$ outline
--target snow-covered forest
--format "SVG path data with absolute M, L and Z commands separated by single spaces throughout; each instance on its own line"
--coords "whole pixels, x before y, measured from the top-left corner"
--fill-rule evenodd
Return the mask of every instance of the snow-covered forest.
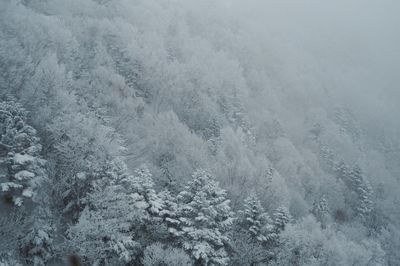
M 281 265 L 400 265 L 400 2 L 396 0 L 297 0 L 0 0 L 0 265 L 97 265 L 181 266 L 188 265 Z

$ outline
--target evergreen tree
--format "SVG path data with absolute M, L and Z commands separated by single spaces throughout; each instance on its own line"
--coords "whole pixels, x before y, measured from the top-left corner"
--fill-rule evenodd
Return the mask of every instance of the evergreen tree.
M 373 206 L 372 197 L 372 189 L 368 181 L 364 177 L 361 168 L 357 166 L 355 166 L 350 173 L 348 177 L 353 190 L 357 194 L 358 198 L 358 203 L 356 209 L 356 213 L 361 219 L 365 221 L 368 217 L 372 211 Z
M 228 255 L 225 249 L 225 245 L 228 241 L 228 232 L 232 225 L 233 221 L 233 214 L 229 205 L 230 201 L 226 197 L 226 193 L 212 177 L 204 171 L 198 170 L 193 174 L 193 178 L 178 196 L 179 207 L 178 216 L 179 222 L 176 234 L 179 238 L 184 249 L 188 251 L 197 262 L 202 265 L 227 265 L 229 260 Z
M 146 203 L 146 209 L 150 214 L 154 215 L 158 215 L 162 208 L 163 204 L 161 199 L 156 192 L 154 188 L 154 182 L 151 174 L 149 170 L 145 165 L 140 168 L 135 170 L 134 175 L 128 175 L 121 180 L 122 184 L 126 184 L 127 188 L 143 196 L 144 200 Z
M 352 167 L 342 162 L 337 166 L 336 171 L 338 175 L 344 182 L 355 198 L 351 198 L 350 204 L 356 214 L 361 220 L 365 222 L 373 210 L 373 206 L 374 204 L 372 200 L 373 194 L 372 188 L 367 180 L 366 180 L 361 168 L 357 165 Z
M 159 196 L 163 203 L 163 207 L 159 214 L 159 215 L 162 219 L 162 222 L 166 224 L 169 233 L 175 238 L 180 235 L 179 231 L 177 231 L 177 229 L 181 223 L 178 216 L 179 207 L 176 201 L 176 197 L 175 199 L 168 190 L 165 190 L 161 192 L 160 191 Z
M 285 226 L 289 223 L 290 219 L 290 215 L 287 209 L 283 207 L 278 207 L 273 214 L 273 219 L 274 229 L 277 234 L 278 234 L 285 229 Z
M 241 213 L 241 226 L 247 231 L 251 234 L 251 236 L 261 242 L 267 242 L 271 236 L 270 235 L 272 232 L 272 221 L 262 206 L 260 201 L 255 193 L 252 193 L 249 197 L 245 199 L 244 209 Z
M 25 199 L 30 199 L 30 204 L 24 204 L 25 208 L 11 209 L 3 216 L 11 218 L 20 216 L 20 219 L 16 220 L 17 224 L 13 224 L 15 230 L 10 231 L 15 235 L 14 239 L 18 239 L 18 244 L 13 252 L 16 253 L 18 249 L 22 259 L 28 264 L 39 265 L 45 265 L 53 254 L 52 250 L 53 228 L 51 224 L 52 216 L 49 206 L 50 205 L 48 196 L 49 192 L 47 173 L 47 162 L 41 158 L 40 154 L 42 149 L 40 142 L 35 129 L 26 124 L 27 116 L 26 110 L 19 104 L 13 101 L 0 102 L 0 145 L 2 149 L 0 157 L 0 172 L 4 173 L 1 177 L 1 192 L 4 196 L 6 201 L 10 200 L 17 206 L 22 206 Z
M 21 105 L 13 101 L 0 102 L 0 147 L 1 151 L 0 156 L 0 180 L 1 192 L 5 198 L 11 200 L 16 206 L 21 206 L 24 200 L 29 198 L 35 201 L 37 189 L 43 181 L 47 179 L 46 172 L 46 161 L 41 158 L 40 154 L 42 147 L 37 136 L 36 130 L 32 127 L 26 124 L 27 117 L 27 113 Z

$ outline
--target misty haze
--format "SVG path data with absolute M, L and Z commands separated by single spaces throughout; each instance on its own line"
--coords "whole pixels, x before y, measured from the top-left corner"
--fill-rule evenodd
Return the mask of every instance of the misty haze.
M 367 266 L 400 266 L 400 0 L 46 0 L 0 0 L 0 266 L 44 265 L 87 266 L 133 265 L 144 266 L 263 266 L 309 266 L 314 265 Z

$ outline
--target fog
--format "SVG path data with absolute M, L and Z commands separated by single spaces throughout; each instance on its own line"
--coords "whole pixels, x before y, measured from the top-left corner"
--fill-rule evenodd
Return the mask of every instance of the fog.
M 398 45 L 400 37 L 400 20 L 398 15 L 400 4 L 396 1 L 314 1 L 264 1 L 246 1 L 246 3 L 235 3 L 231 5 L 229 10 L 237 16 L 242 18 L 243 23 L 251 23 L 246 30 L 253 31 L 254 36 L 266 47 L 273 42 L 273 48 L 279 51 L 280 60 L 285 60 L 283 69 L 295 68 L 298 74 L 314 80 L 312 86 L 326 89 L 331 95 L 356 108 L 361 108 L 360 112 L 369 115 L 379 115 L 380 119 L 390 118 L 385 122 L 389 125 L 399 124 L 393 116 L 398 110 L 400 96 L 398 72 L 400 68 L 400 49 Z
M 61 265 L 73 260 L 87 265 L 400 265 L 400 139 L 400 2 L 393 0 L 275 0 L 203 0 L 0 0 L 0 182 L 1 188 L 0 217 L 0 265 Z

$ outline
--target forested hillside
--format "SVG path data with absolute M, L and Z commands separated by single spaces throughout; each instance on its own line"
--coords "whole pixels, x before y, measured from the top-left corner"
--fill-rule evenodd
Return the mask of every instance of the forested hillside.
M 311 1 L 167 0 L 0 0 L 0 265 L 168 265 L 400 265 L 400 94 L 399 3 L 389 0 Z

